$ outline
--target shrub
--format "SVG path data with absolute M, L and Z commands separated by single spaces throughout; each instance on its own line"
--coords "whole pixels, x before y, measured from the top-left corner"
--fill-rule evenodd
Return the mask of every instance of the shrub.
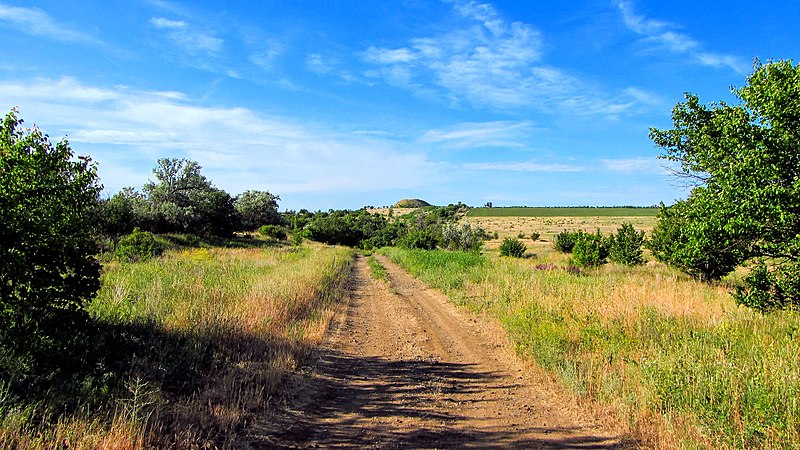
M 75 337 L 78 325 L 89 319 L 82 306 L 99 290 L 100 267 L 95 257 L 98 251 L 95 236 L 96 210 L 100 188 L 97 180 L 96 167 L 89 157 L 76 157 L 65 139 L 53 145 L 45 134 L 36 127 L 25 129 L 13 109 L 0 123 L 0 248 L 0 385 L 7 374 L 24 380 L 33 367 L 32 357 L 43 363 L 55 365 L 64 360 L 62 342 Z M 5 365 L 13 358 L 27 361 Z
M 519 234 L 518 232 L 517 238 L 519 239 L 523 239 L 525 238 L 525 234 L 524 232 L 520 232 Z
M 420 249 L 432 250 L 436 248 L 437 242 L 436 236 L 430 230 L 416 230 L 414 231 L 409 231 L 407 235 L 398 240 L 398 246 L 411 249 L 415 248 Z
M 517 257 L 519 258 L 523 257 L 527 248 L 522 242 L 517 239 L 508 237 L 504 239 L 504 240 L 499 248 L 501 256 L 506 256 Z
M 534 241 L 538 241 L 541 236 L 541 234 L 537 232 L 532 232 L 530 235 L 530 239 Z
M 570 232 L 565 230 L 555 236 L 554 241 L 554 247 L 559 251 L 563 253 L 572 253 L 577 239 L 582 233 L 581 231 L 575 232 Z
M 143 261 L 157 256 L 163 253 L 163 248 L 152 233 L 145 231 L 141 231 L 137 226 L 132 233 L 122 238 L 119 242 L 115 251 L 115 257 L 121 260 L 130 262 L 135 261 Z
M 286 231 L 283 227 L 276 225 L 264 225 L 258 228 L 258 232 L 263 236 L 279 240 L 283 240 L 287 239 L 287 235 Z
M 487 234 L 482 228 L 478 227 L 474 228 L 469 224 L 464 224 L 460 227 L 453 223 L 447 223 L 442 228 L 442 233 L 441 246 L 449 250 L 472 251 L 480 251 L 483 241 Z
M 597 267 L 607 262 L 607 258 L 609 254 L 607 242 L 603 237 L 599 230 L 594 234 L 586 233 L 581 231 L 577 233 L 571 260 L 575 265 L 583 267 Z
M 612 233 L 609 237 L 609 259 L 617 263 L 630 266 L 634 266 L 644 264 L 644 259 L 642 255 L 642 246 L 644 242 L 645 235 L 644 231 L 637 232 L 630 223 L 623 223 L 617 231 L 616 235 Z

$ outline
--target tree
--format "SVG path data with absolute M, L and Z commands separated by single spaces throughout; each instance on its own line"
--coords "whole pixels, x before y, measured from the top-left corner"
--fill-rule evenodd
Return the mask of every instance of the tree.
M 641 231 L 637 232 L 634 228 L 631 223 L 626 222 L 621 225 L 616 234 L 611 234 L 608 239 L 609 249 L 609 259 L 617 263 L 630 266 L 635 266 L 644 264 L 642 248 L 645 238 L 645 232 Z
M 697 184 L 686 203 L 681 208 L 689 226 L 699 228 L 702 232 L 691 229 L 685 242 L 696 248 L 715 248 L 738 264 L 748 261 L 758 267 L 745 280 L 745 286 L 735 292 L 736 301 L 753 306 L 764 304 L 766 308 L 800 306 L 800 279 L 794 275 L 800 272 L 800 68 L 791 61 L 757 63 L 745 86 L 732 91 L 742 102 L 738 105 L 719 104 L 701 105 L 697 96 L 687 93 L 685 102 L 677 105 L 672 112 L 674 127 L 668 130 L 651 129 L 650 137 L 666 152 L 661 157 L 680 163 L 680 175 Z M 719 273 L 732 271 L 732 264 L 725 261 L 719 265 Z M 701 247 L 692 244 L 692 239 L 706 239 Z
M 593 234 L 581 231 L 577 232 L 572 251 L 573 256 L 569 260 L 577 266 L 586 267 L 598 267 L 607 263 L 607 258 L 609 254 L 607 239 L 603 237 L 599 229 Z
M 237 217 L 233 199 L 225 192 L 215 187 L 199 172 L 202 168 L 197 162 L 186 159 L 164 158 L 158 160 L 158 165 L 153 170 L 157 181 L 150 181 L 143 186 L 149 210 L 145 214 L 143 225 L 149 230 L 155 232 L 181 232 L 222 236 L 230 235 L 238 226 Z
M 57 339 L 75 332 L 74 327 L 88 318 L 82 306 L 99 290 L 100 267 L 95 258 L 98 250 L 95 241 L 95 211 L 101 187 L 98 183 L 95 164 L 87 157 L 75 157 L 66 139 L 54 144 L 37 128 L 24 130 L 15 110 L 4 117 L 0 134 L 0 354 L 16 358 L 41 355 L 45 350 L 57 348 Z
M 658 221 L 647 244 L 654 257 L 659 261 L 677 268 L 694 277 L 704 281 L 718 280 L 732 271 L 745 260 L 746 248 L 725 230 L 723 223 L 716 220 L 708 220 L 714 215 L 704 207 L 714 203 L 697 201 L 706 193 L 703 188 L 697 188 L 688 200 L 679 202 L 668 208 L 662 205 L 658 215 Z
M 278 212 L 278 202 L 281 198 L 266 191 L 248 190 L 236 197 L 235 202 L 235 208 L 240 217 L 242 228 L 249 231 L 254 230 L 264 225 L 275 225 L 284 223 L 284 219 Z
M 148 209 L 146 199 L 132 188 L 127 187 L 122 190 L 111 197 L 100 202 L 99 209 L 99 216 L 98 220 L 103 234 L 110 236 L 119 236 L 132 232 L 134 228 L 140 224 Z

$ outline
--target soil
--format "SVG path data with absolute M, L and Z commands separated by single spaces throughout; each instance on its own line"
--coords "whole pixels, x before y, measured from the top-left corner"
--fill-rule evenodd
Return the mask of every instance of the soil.
M 386 259 L 378 257 L 389 273 L 389 283 L 373 279 L 363 257 L 356 257 L 351 298 L 344 303 L 312 365 L 304 368 L 293 378 L 269 415 L 253 424 L 250 431 L 250 448 L 382 448 L 579 449 L 634 448 L 625 437 L 605 428 L 541 371 L 527 370 L 510 349 L 503 330 L 489 319 L 458 311 L 441 293 L 429 288 Z

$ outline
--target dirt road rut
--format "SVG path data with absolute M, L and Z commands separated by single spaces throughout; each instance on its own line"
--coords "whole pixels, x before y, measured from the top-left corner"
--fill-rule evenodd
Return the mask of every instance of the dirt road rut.
M 508 349 L 501 330 L 489 321 L 466 316 L 447 303 L 443 295 L 412 278 L 384 257 L 379 259 L 389 272 L 389 283 L 372 279 L 363 257 L 356 257 L 352 297 L 334 322 L 317 360 L 290 390 L 289 401 L 278 407 L 267 423 L 254 424 L 253 431 L 253 448 L 531 448 L 570 448 L 577 449 L 628 448 L 622 438 L 602 428 L 572 402 L 563 399 L 551 380 L 537 380 L 524 369 Z

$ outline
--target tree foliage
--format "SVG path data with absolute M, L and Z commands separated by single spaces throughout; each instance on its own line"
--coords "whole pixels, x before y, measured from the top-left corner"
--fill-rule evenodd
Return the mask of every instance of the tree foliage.
M 607 259 L 609 255 L 608 240 L 604 238 L 599 230 L 593 234 L 578 230 L 575 235 L 574 245 L 572 251 L 571 262 L 577 266 L 586 267 L 597 267 L 607 263 Z
M 73 327 L 86 318 L 82 305 L 94 296 L 99 287 L 100 266 L 95 258 L 97 247 L 95 243 L 95 210 L 100 189 L 94 164 L 86 157 L 76 157 L 65 139 L 54 144 L 38 128 L 24 129 L 14 110 L 4 117 L 0 131 L 0 261 L 0 352 L 14 357 L 24 353 L 42 352 L 53 345 L 58 335 L 71 333 Z
M 668 220 L 683 221 L 686 231 L 670 231 L 680 238 L 680 245 L 664 246 L 670 254 L 662 253 L 667 261 L 686 260 L 684 256 L 672 257 L 671 253 L 687 254 L 689 260 L 694 259 L 705 249 L 715 249 L 706 262 L 714 278 L 723 275 L 748 259 L 756 268 L 735 295 L 739 302 L 762 309 L 800 306 L 796 275 L 800 269 L 800 67 L 789 60 L 756 65 L 745 86 L 732 92 L 742 101 L 737 105 L 722 103 L 702 105 L 696 95 L 686 94 L 686 101 L 676 106 L 672 113 L 674 128 L 666 130 L 651 129 L 650 137 L 665 151 L 662 157 L 680 164 L 680 175 L 697 184 L 687 201 L 672 213 L 662 213 Z
M 611 234 L 608 239 L 609 259 L 615 263 L 631 266 L 635 266 L 644 264 L 642 248 L 645 240 L 645 231 L 636 231 L 631 223 L 626 222 L 621 225 L 615 234 Z
M 239 215 L 242 230 L 254 230 L 265 225 L 278 225 L 284 222 L 282 217 L 278 212 L 278 202 L 281 198 L 266 191 L 248 190 L 237 196 L 235 200 L 235 209 Z

